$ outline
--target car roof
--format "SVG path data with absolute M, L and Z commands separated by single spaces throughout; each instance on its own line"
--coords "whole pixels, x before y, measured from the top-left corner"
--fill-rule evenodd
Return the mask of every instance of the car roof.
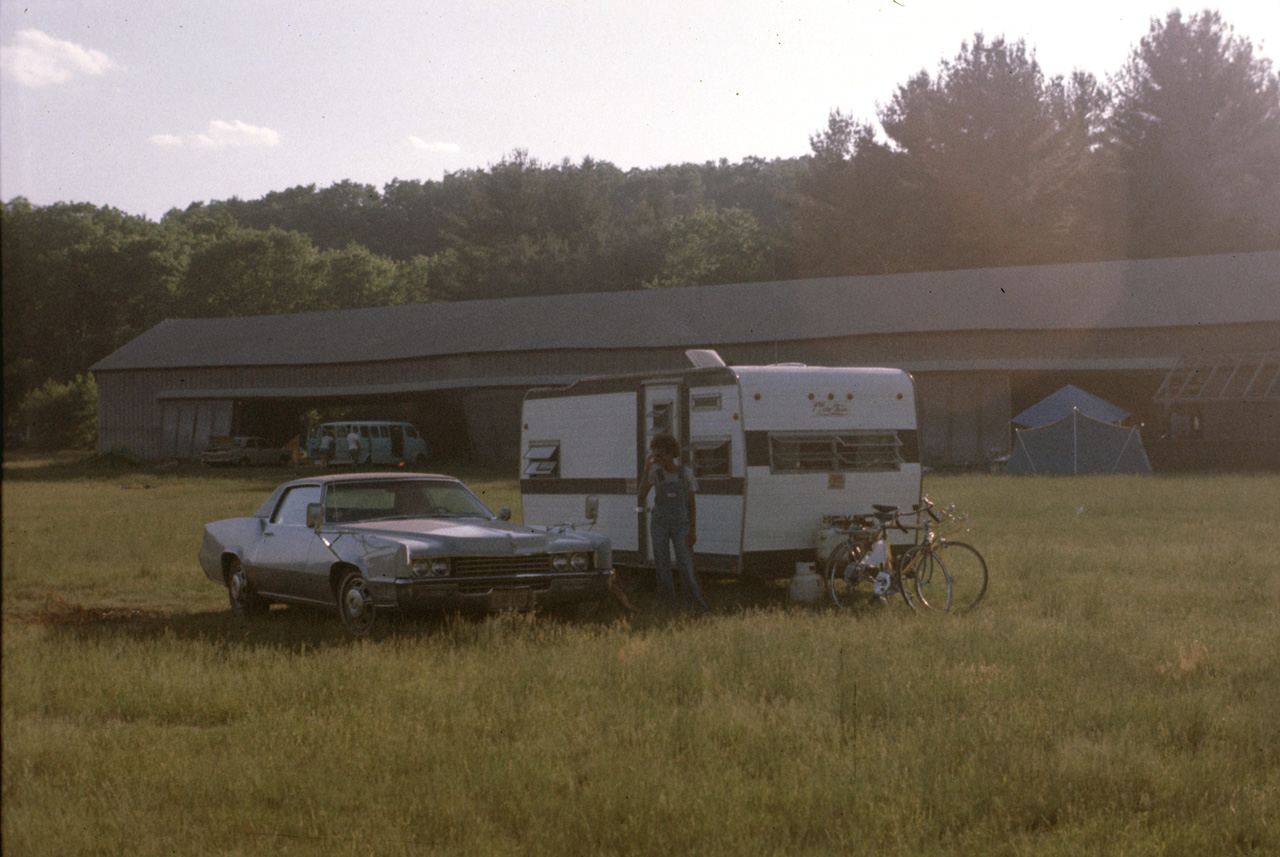
M 443 474 L 413 472 L 409 473 L 399 472 L 376 471 L 370 472 L 327 474 L 318 474 L 314 476 L 292 480 L 284 485 L 305 484 L 329 484 L 354 481 L 381 480 L 402 480 L 429 479 L 462 482 L 455 477 Z
M 317 474 L 311 477 L 299 478 L 282 483 L 276 487 L 250 517 L 269 518 L 280 498 L 287 490 L 302 486 L 319 486 L 364 481 L 397 481 L 434 480 L 466 485 L 455 477 L 443 474 L 386 472 L 363 472 L 364 473 Z

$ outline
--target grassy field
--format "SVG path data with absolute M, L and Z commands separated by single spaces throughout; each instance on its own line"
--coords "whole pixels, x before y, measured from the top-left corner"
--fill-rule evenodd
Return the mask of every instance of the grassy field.
M 992 583 L 981 609 L 929 621 L 898 606 L 850 615 L 787 604 L 785 585 L 707 584 L 717 614 L 697 621 L 611 613 L 576 622 L 512 615 L 479 620 L 416 618 L 381 623 L 366 641 L 348 640 L 335 616 L 278 608 L 258 622 L 233 620 L 222 588 L 204 579 L 195 560 L 203 522 L 251 512 L 286 471 L 96 471 L 66 459 L 8 459 L 3 488 L 3 835 L 6 855 L 339 854 L 802 854 L 1047 854 L 1204 855 L 1280 853 L 1280 563 L 1272 543 L 1280 528 L 1280 478 L 1247 476 L 1022 478 L 929 475 L 925 490 L 970 512 L 970 539 L 989 556 Z M 503 472 L 451 467 L 497 505 L 519 506 L 514 481 Z

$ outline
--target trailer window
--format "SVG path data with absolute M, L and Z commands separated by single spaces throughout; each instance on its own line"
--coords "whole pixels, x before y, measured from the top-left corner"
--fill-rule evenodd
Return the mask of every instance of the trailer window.
M 559 461 L 559 441 L 541 441 L 539 442 L 531 442 L 524 457 L 527 463 L 524 469 L 524 475 L 532 477 L 552 477 L 558 475 Z
M 652 428 L 654 434 L 673 434 L 672 416 L 673 412 L 673 404 L 669 402 L 664 402 L 655 404 L 651 412 Z
M 713 393 L 695 393 L 691 395 L 691 411 L 716 411 L 721 410 L 722 404 L 722 397 L 720 392 Z
M 731 441 L 727 438 L 693 439 L 690 444 L 693 471 L 697 479 L 731 476 L 730 458 Z
M 770 456 L 771 472 L 778 473 L 877 471 L 898 471 L 902 462 L 900 452 L 901 442 L 896 432 L 889 430 L 870 430 L 845 432 L 834 434 L 800 433 L 778 433 L 770 435 Z

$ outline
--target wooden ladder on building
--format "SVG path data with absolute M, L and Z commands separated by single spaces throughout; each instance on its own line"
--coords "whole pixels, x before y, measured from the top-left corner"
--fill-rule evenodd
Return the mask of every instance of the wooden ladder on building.
M 1252 352 L 1248 353 L 1204 355 L 1183 358 L 1167 373 L 1153 400 L 1167 404 L 1212 401 L 1280 401 L 1280 352 Z

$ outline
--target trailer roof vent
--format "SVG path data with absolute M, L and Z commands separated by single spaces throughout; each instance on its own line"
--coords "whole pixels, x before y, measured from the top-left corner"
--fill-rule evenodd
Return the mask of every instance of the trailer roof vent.
M 685 351 L 686 356 L 691 362 L 695 368 L 725 367 L 727 365 L 716 351 L 711 349 L 690 349 Z

